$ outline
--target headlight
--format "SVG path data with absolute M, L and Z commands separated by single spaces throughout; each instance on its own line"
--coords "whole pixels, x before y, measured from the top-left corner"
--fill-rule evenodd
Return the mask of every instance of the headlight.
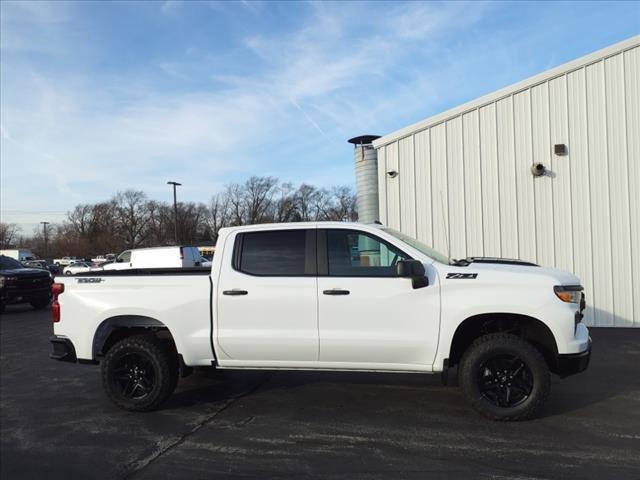
M 567 285 L 565 286 L 554 286 L 554 291 L 557 297 L 564 302 L 571 303 L 580 304 L 582 298 L 582 294 L 583 288 L 581 285 Z

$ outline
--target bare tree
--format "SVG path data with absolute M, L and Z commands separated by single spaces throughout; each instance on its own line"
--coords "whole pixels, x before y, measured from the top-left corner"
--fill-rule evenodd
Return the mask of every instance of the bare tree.
M 218 234 L 220 229 L 230 225 L 230 219 L 231 215 L 230 206 L 230 200 L 227 195 L 219 193 L 213 196 L 210 201 L 208 209 L 206 213 L 206 223 L 209 229 L 211 239 L 214 243 L 217 242 Z
M 246 224 L 254 224 L 263 223 L 273 220 L 273 199 L 277 190 L 278 180 L 272 177 L 259 177 L 253 176 L 244 184 L 244 190 L 246 210 Z
M 116 206 L 115 211 L 118 224 L 118 229 L 121 233 L 126 248 L 135 248 L 141 245 L 149 234 L 150 213 L 148 208 L 148 204 L 145 193 L 141 191 L 128 190 L 124 192 L 118 192 L 115 198 Z
M 0 247 L 5 248 L 15 245 L 18 240 L 18 236 L 21 229 L 14 223 L 8 223 L 0 222 Z

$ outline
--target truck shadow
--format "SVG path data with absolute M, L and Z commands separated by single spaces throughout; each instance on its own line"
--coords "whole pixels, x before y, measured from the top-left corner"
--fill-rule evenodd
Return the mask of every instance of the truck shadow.
M 376 410 L 381 408 L 414 409 L 417 402 L 424 406 L 425 402 L 442 413 L 448 409 L 453 413 L 459 414 L 466 410 L 473 415 L 471 408 L 467 406 L 461 391 L 457 387 L 456 371 L 451 369 L 448 386 L 441 386 L 440 375 L 335 372 L 229 371 L 202 370 L 182 380 L 178 389 L 162 409 L 177 409 L 186 406 L 229 400 L 248 395 L 258 395 L 280 392 L 294 405 L 299 402 L 323 402 L 316 406 L 330 409 L 335 406 L 334 401 L 326 401 L 327 393 L 339 399 L 349 398 L 362 408 Z M 541 414 L 542 418 L 567 414 L 605 401 L 611 398 L 640 392 L 640 378 L 637 374 L 637 366 L 640 361 L 640 329 L 592 328 L 594 347 L 590 367 L 581 374 L 563 379 L 553 376 L 552 391 L 548 404 Z

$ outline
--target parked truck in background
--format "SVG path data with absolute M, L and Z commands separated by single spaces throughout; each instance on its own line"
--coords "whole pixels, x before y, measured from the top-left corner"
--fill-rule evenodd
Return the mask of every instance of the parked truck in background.
M 21 303 L 28 303 L 36 309 L 42 309 L 48 306 L 50 301 L 51 295 L 52 275 L 46 270 L 39 268 L 28 268 L 22 265 L 18 260 L 4 255 L 0 255 L 0 313 L 4 311 L 6 305 Z
M 234 227 L 221 229 L 211 269 L 134 270 L 84 274 L 60 279 L 53 287 L 53 359 L 101 364 L 103 387 L 113 403 L 127 410 L 142 411 L 158 408 L 174 391 L 180 375 L 186 375 L 192 367 L 208 366 L 219 369 L 259 369 L 405 372 L 446 375 L 451 367 L 457 367 L 460 386 L 473 407 L 494 420 L 517 420 L 535 417 L 549 397 L 552 373 L 562 377 L 583 371 L 589 363 L 591 344 L 587 327 L 581 322 L 585 301 L 579 279 L 573 274 L 520 261 L 491 258 L 450 259 L 427 246 L 392 229 L 376 225 L 325 222 Z

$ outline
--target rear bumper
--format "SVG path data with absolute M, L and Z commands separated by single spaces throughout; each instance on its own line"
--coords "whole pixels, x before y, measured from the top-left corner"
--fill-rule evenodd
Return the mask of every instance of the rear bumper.
M 64 337 L 53 336 L 49 338 L 52 345 L 52 351 L 50 354 L 50 358 L 56 360 L 75 363 L 77 360 L 75 349 L 72 343 L 69 339 Z
M 589 337 L 587 350 L 574 354 L 562 354 L 558 356 L 558 363 L 557 374 L 562 378 L 582 372 L 587 369 L 590 361 L 592 342 L 590 337 Z

